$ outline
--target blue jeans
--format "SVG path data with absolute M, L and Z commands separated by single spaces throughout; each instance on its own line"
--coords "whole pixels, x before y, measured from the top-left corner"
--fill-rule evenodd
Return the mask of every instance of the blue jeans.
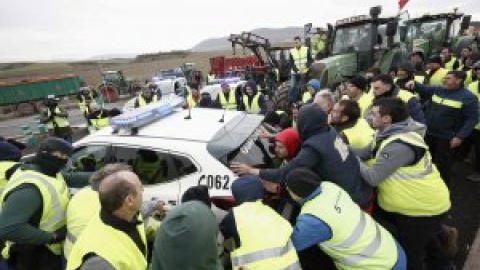
M 299 74 L 292 74 L 290 81 L 290 90 L 288 94 L 288 103 L 291 104 L 292 104 L 300 100 L 300 87 L 301 75 Z
M 397 261 L 392 269 L 393 270 L 406 270 L 407 268 L 407 260 L 406 255 L 402 247 L 397 243 L 396 242 L 397 248 L 397 257 L 398 255 Z

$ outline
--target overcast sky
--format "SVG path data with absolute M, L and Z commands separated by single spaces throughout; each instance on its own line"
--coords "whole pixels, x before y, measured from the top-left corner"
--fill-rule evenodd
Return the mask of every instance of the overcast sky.
M 290 1 L 284 0 L 248 0 L 234 1 L 206 0 L 202 1 L 190 0 L 61 0 L 0 0 L 0 61 L 27 61 L 69 58 L 89 58 L 93 56 L 108 54 L 141 53 L 188 49 L 204 39 L 212 37 L 218 37 L 262 27 L 277 28 L 292 26 L 302 26 L 310 21 L 315 25 L 321 26 L 338 19 L 355 15 L 368 14 L 369 7 L 375 5 L 383 5 L 383 15 L 394 15 L 398 9 L 398 0 L 337 0 L 333 1 L 305 0 Z M 475 20 L 480 20 L 480 6 L 477 0 L 410 0 L 405 9 L 409 10 L 411 15 L 450 11 L 456 6 L 462 11 L 473 15 Z

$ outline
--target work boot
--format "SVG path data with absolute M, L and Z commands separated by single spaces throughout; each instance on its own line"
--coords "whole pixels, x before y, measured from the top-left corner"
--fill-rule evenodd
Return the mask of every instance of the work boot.
M 480 183 L 480 174 L 478 173 L 474 173 L 468 176 L 467 177 L 466 179 L 472 182 L 476 183 Z

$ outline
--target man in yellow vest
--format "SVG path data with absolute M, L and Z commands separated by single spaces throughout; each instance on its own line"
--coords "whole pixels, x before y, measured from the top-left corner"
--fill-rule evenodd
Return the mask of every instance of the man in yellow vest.
M 44 102 L 45 106 L 41 113 L 41 123 L 45 124 L 48 130 L 50 136 L 61 138 L 71 143 L 73 139 L 72 137 L 73 133 L 68 120 L 68 112 L 58 106 L 59 99 L 53 95 L 48 95 Z
M 302 39 L 297 35 L 294 39 L 295 47 L 290 50 L 290 57 L 289 64 L 291 68 L 291 81 L 290 85 L 291 87 L 288 98 L 288 102 L 291 104 L 296 102 L 300 100 L 301 87 L 302 81 L 306 79 L 306 75 L 310 66 L 313 62 L 312 55 L 309 48 L 302 45 Z
M 212 70 L 211 69 L 207 75 L 206 80 L 206 84 L 208 85 L 213 83 L 216 78 L 216 77 Z
M 458 69 L 460 65 L 458 60 L 454 55 L 453 57 L 452 51 L 450 47 L 443 47 L 440 54 L 443 63 L 443 67 L 449 71 L 456 70 Z
M 444 79 L 446 76 L 448 72 L 448 70 L 442 67 L 442 60 L 440 56 L 438 55 L 433 55 L 428 59 L 427 70 L 427 75 L 425 79 L 425 83 L 428 84 L 438 86 L 442 86 L 443 84 Z
M 335 104 L 330 114 L 330 123 L 337 131 L 344 140 L 348 144 L 353 148 L 364 148 L 372 141 L 374 133 L 373 129 L 368 124 L 366 120 L 360 117 L 360 109 L 358 103 L 352 100 L 341 100 Z
M 405 254 L 402 248 L 395 240 L 392 235 L 371 217 L 359 208 L 357 204 L 353 202 L 348 193 L 335 184 L 327 181 L 321 181 L 320 177 L 307 168 L 297 168 L 287 174 L 286 187 L 292 199 L 302 205 L 300 214 L 297 218 L 294 230 L 291 239 L 297 251 L 301 251 L 309 247 L 317 245 L 329 256 L 333 259 L 337 269 L 364 269 L 407 270 Z
M 289 222 L 272 209 L 261 202 L 265 194 L 262 184 L 257 177 L 247 176 L 243 176 L 235 180 L 232 185 L 232 192 L 237 206 L 232 209 L 222 221 L 220 225 L 220 229 L 225 239 L 229 239 L 233 241 L 233 246 L 230 255 L 233 270 L 238 270 L 242 267 L 247 267 L 250 269 L 285 269 L 300 270 L 301 268 L 297 254 L 290 239 L 293 231 Z
M 221 90 L 218 94 L 216 98 L 216 107 L 229 110 L 237 110 L 238 108 L 238 102 L 237 97 L 235 91 L 232 91 L 231 88 L 227 82 L 222 82 L 221 85 Z
M 5 244 L 1 255 L 8 262 L 10 269 L 37 269 L 41 270 L 45 269 L 62 269 L 62 242 L 66 235 L 65 221 L 65 213 L 69 199 L 69 192 L 65 182 L 60 172 L 73 152 L 73 148 L 71 144 L 62 139 L 56 138 L 49 138 L 42 143 L 33 159 L 28 163 L 24 164 L 12 175 L 0 197 L 1 206 L 0 219 L 0 238 Z
M 87 86 L 85 86 L 80 88 L 78 94 L 77 93 L 78 104 L 80 109 L 83 113 L 85 117 L 86 117 L 89 112 L 88 109 L 88 105 L 93 102 L 97 102 L 99 104 L 103 104 L 103 100 L 96 90 L 91 87 Z
M 371 84 L 374 96 L 374 100 L 390 97 L 397 97 L 401 99 L 407 106 L 411 117 L 416 121 L 421 123 L 425 123 L 425 119 L 419 99 L 413 94 L 408 91 L 400 89 L 395 85 L 393 78 L 389 75 L 384 74 L 380 74 L 372 79 L 372 84 Z
M 22 156 L 21 150 L 10 143 L 6 141 L 0 141 L 0 195 L 8 181 L 15 171 L 20 165 L 19 162 Z
M 109 174 L 105 174 L 99 186 L 98 191 L 100 202 L 100 211 L 98 215 L 94 216 L 77 240 L 71 251 L 67 261 L 67 270 L 86 269 L 125 270 L 132 269 L 147 270 L 147 245 L 143 221 L 139 216 L 139 211 L 142 205 L 143 191 L 142 184 L 136 174 L 127 170 L 123 170 Z
M 266 114 L 266 103 L 264 95 L 258 91 L 257 86 L 254 80 L 250 80 L 245 84 L 244 89 L 240 110 L 244 111 L 249 114 Z
M 135 101 L 134 106 L 134 108 L 138 108 L 143 107 L 151 103 L 154 103 L 160 100 L 159 96 L 157 95 L 155 85 L 153 84 L 147 84 L 142 88 L 142 92 L 139 95 Z
M 355 101 L 359 104 L 361 116 L 363 116 L 365 112 L 371 104 L 374 96 L 367 94 L 368 82 L 364 77 L 360 76 L 356 76 L 348 81 L 347 86 L 347 94 L 350 99 Z
M 427 245 L 435 236 L 437 232 L 442 231 L 442 222 L 451 206 L 449 191 L 432 160 L 429 149 L 423 137 L 426 131 L 426 126 L 412 120 L 408 114 L 408 110 L 403 101 L 397 98 L 378 99 L 373 103 L 372 123 L 377 132 L 375 138 L 371 144 L 357 153 L 362 160 L 376 158 L 371 167 L 361 166 L 361 172 L 364 180 L 373 186 L 377 187 L 377 200 L 378 206 L 375 215 L 392 224 L 397 232 L 397 238 L 406 252 L 408 269 L 424 269 L 424 261 Z
M 98 190 L 101 183 L 107 175 L 110 175 L 118 172 L 127 171 L 132 171 L 131 167 L 125 164 L 119 163 L 114 163 L 112 164 L 108 164 L 101 169 L 93 174 L 90 179 L 90 185 L 81 189 L 73 196 L 68 205 L 66 213 L 66 220 L 67 232 L 65 242 L 63 248 L 65 259 L 68 259 L 72 248 L 74 244 L 92 219 L 100 213 L 100 204 Z M 151 200 L 153 201 L 144 202 L 142 209 L 142 217 L 144 218 L 147 240 L 153 240 L 156 229 L 154 222 L 149 223 L 151 215 L 157 210 L 161 211 L 163 209 L 164 203 L 158 200 Z
M 109 126 L 110 115 L 110 111 L 107 110 L 102 108 L 96 103 L 90 103 L 88 107 L 89 107 L 89 113 L 87 116 L 87 118 L 90 123 L 89 127 L 88 128 L 90 134 L 94 133 L 99 130 L 105 127 Z

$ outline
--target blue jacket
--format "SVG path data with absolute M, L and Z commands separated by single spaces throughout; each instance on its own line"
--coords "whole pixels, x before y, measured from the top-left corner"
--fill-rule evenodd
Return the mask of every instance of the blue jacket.
M 467 138 L 471 133 L 478 122 L 478 98 L 468 90 L 463 87 L 455 90 L 448 90 L 444 87 L 421 85 L 423 84 L 415 84 L 414 90 L 419 93 L 422 99 L 429 101 L 426 107 L 426 112 L 427 134 L 443 139 L 451 139 L 455 137 L 463 139 Z
M 372 193 L 372 189 L 363 179 L 360 172 L 359 162 L 354 154 L 343 142 L 341 138 L 336 131 L 328 126 L 326 113 L 317 105 L 304 105 L 299 113 L 298 130 L 302 141 L 302 145 L 299 154 L 287 164 L 278 169 L 264 169 L 260 170 L 260 177 L 265 180 L 277 183 L 285 183 L 285 177 L 291 170 L 302 167 L 310 169 L 319 176 L 319 180 L 332 182 L 343 188 L 352 198 L 356 203 L 363 207 L 367 205 Z

